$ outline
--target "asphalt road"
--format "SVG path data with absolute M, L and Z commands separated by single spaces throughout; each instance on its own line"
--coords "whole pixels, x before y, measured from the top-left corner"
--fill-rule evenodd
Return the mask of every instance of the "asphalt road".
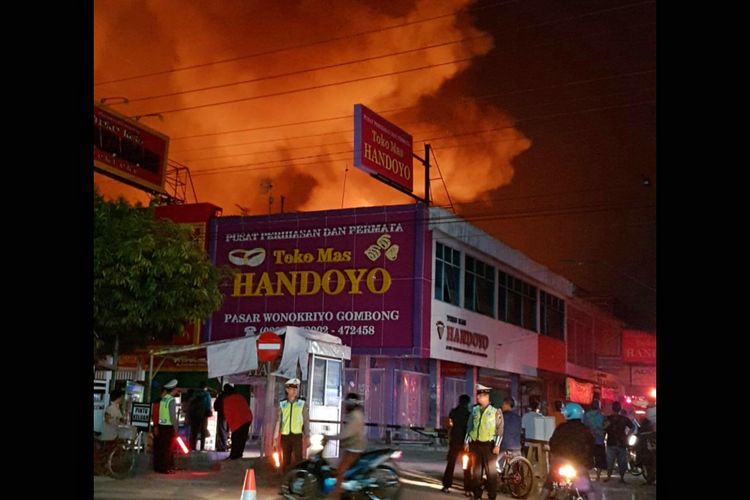
M 204 456 L 178 462 L 184 469 L 173 475 L 157 474 L 150 470 L 149 456 L 142 456 L 134 477 L 120 480 L 99 476 L 94 477 L 94 499 L 126 500 L 145 499 L 197 499 L 236 500 L 241 497 L 246 470 L 252 468 L 255 473 L 258 499 L 277 499 L 281 475 L 272 469 L 266 460 L 255 457 L 232 461 L 211 462 Z M 445 449 L 434 449 L 420 445 L 412 447 L 403 447 L 404 457 L 399 463 L 403 485 L 401 499 L 406 500 L 416 499 L 421 500 L 464 498 L 461 489 L 461 474 L 457 466 L 454 485 L 458 489 L 442 494 L 441 478 L 445 465 Z M 625 485 L 613 480 L 607 483 L 594 483 L 596 500 L 652 500 L 656 498 L 656 485 L 647 485 L 641 477 L 627 476 Z M 536 491 L 529 498 L 533 500 L 539 496 Z M 509 498 L 499 494 L 497 498 Z

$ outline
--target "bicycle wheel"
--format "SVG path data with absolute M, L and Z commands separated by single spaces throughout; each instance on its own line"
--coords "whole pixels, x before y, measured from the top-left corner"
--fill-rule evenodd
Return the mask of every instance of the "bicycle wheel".
M 132 473 L 134 468 L 136 456 L 134 450 L 125 444 L 117 444 L 109 455 L 107 462 L 107 469 L 110 475 L 116 479 L 123 479 L 130 476 Z
M 513 498 L 526 498 L 531 492 L 533 488 L 534 476 L 532 465 L 526 458 L 518 456 L 512 459 L 508 467 L 508 472 L 504 482 L 508 487 Z

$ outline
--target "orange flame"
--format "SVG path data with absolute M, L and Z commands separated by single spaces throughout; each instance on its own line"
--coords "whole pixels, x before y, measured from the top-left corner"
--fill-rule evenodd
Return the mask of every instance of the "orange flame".
M 180 23 L 174 24 L 174 4 L 147 0 L 142 8 L 111 0 L 97 0 L 95 7 L 95 97 L 128 96 L 130 104 L 109 102 L 113 108 L 130 116 L 161 112 L 164 121 L 144 117 L 141 122 L 170 136 L 170 158 L 189 166 L 198 200 L 222 206 L 225 215 L 239 214 L 242 206 L 254 215 L 280 212 L 282 195 L 285 199 L 284 211 L 311 210 L 412 202 L 409 198 L 352 167 L 353 151 L 352 112 L 354 103 L 364 104 L 414 136 L 414 153 L 423 157 L 425 143 L 430 143 L 453 203 L 471 201 L 490 190 L 509 183 L 513 176 L 512 160 L 532 145 L 514 126 L 513 120 L 501 111 L 462 95 L 459 90 L 448 90 L 447 83 L 471 65 L 472 59 L 490 52 L 495 41 L 472 25 L 469 16 L 461 15 L 474 0 L 442 1 L 440 13 L 430 0 L 417 0 L 375 9 L 363 3 L 335 0 L 316 5 L 306 2 L 276 7 L 271 3 L 261 7 L 245 2 L 180 4 Z M 124 184 L 99 177 L 95 180 L 106 197 L 115 197 L 128 189 Z M 416 196 L 423 196 L 423 167 L 415 160 L 413 175 Z M 445 186 L 436 180 L 430 185 L 435 203 L 447 203 Z M 125 198 L 146 203 L 149 197 L 131 189 Z M 264 180 L 271 180 L 272 188 L 262 188 Z M 431 177 L 438 177 L 433 159 Z M 193 202 L 192 190 L 188 189 L 188 202 Z

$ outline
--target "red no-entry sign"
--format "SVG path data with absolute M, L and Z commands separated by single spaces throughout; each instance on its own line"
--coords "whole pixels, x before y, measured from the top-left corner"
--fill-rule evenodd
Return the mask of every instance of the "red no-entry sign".
M 258 362 L 270 362 L 276 360 L 280 355 L 282 351 L 282 340 L 278 335 L 272 332 L 264 332 L 259 335 L 256 343 L 257 347 Z

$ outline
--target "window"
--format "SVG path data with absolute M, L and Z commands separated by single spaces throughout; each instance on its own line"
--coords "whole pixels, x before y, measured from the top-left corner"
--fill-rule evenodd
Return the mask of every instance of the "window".
M 485 263 L 467 255 L 466 260 L 465 283 L 465 308 L 494 318 L 495 300 L 494 296 L 495 288 L 495 268 Z
M 537 321 L 536 317 L 537 299 L 537 288 L 521 280 L 499 270 L 498 285 L 498 318 L 503 321 L 513 324 L 532 331 L 537 331 Z
M 459 288 L 460 268 L 460 252 L 444 245 L 438 242 L 436 246 L 435 277 L 435 298 L 439 300 L 459 306 L 460 304 Z
M 562 340 L 564 340 L 565 306 L 564 300 L 540 290 L 540 333 Z
M 312 404 L 324 406 L 331 406 L 338 407 L 341 400 L 341 389 L 340 385 L 341 367 L 341 361 L 319 358 L 315 357 L 312 385 Z

